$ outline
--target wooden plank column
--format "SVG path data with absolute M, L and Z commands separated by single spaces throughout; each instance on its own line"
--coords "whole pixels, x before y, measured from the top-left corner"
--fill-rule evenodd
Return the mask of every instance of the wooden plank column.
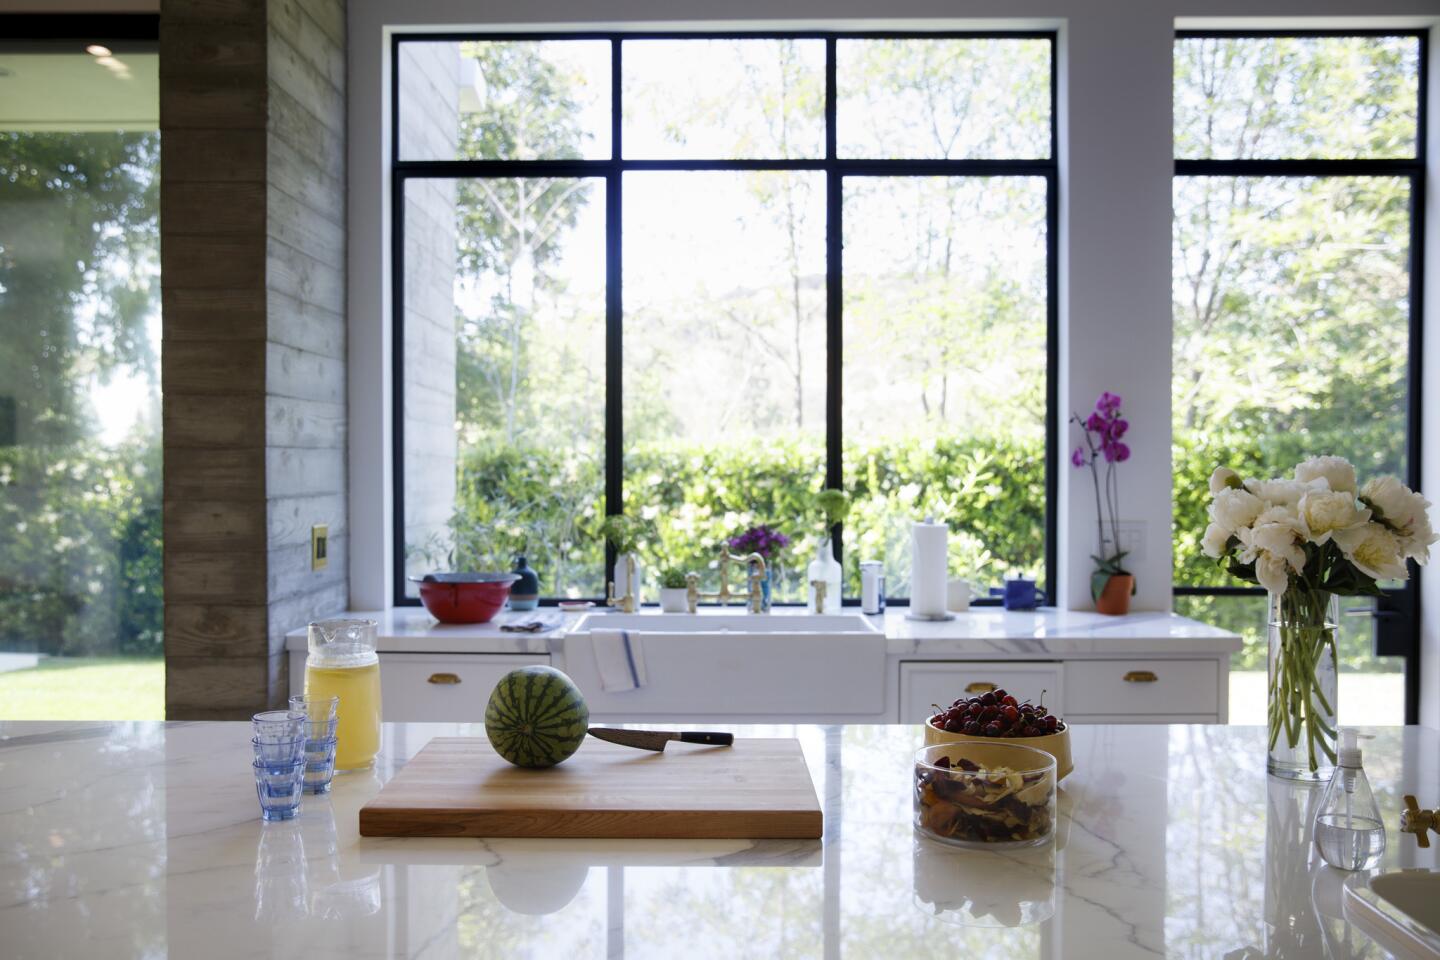
M 346 606 L 345 573 L 343 186 L 343 0 L 164 0 L 160 13 L 162 262 L 166 703 L 169 719 L 238 718 L 285 701 L 287 682 L 282 634 L 311 618 Z M 310 571 L 309 534 L 314 523 L 330 525 L 330 562 L 322 571 Z

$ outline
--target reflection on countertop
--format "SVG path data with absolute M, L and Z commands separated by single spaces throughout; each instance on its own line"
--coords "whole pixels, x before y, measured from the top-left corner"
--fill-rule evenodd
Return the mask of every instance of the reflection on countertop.
M 1015 958 L 1080 956 L 1379 957 L 1383 953 L 1343 918 L 1343 887 L 1364 880 L 1323 865 L 1305 834 L 1319 790 L 1266 779 L 1261 729 L 1217 726 L 1081 726 L 1074 728 L 1075 773 L 1064 781 L 1054 846 L 1015 853 L 958 851 L 915 837 L 910 825 L 910 758 L 921 733 L 901 726 L 747 726 L 737 734 L 799 737 L 826 813 L 826 837 L 821 842 L 368 839 L 356 835 L 357 810 L 432 736 L 483 735 L 473 724 L 389 724 L 376 769 L 339 778 L 330 797 L 308 798 L 296 821 L 262 825 L 251 787 L 245 724 L 74 724 L 0 723 L 0 924 L 6 957 L 295 957 L 450 956 L 543 957 L 757 956 L 872 957 L 997 954 Z M 1383 869 L 1436 866 L 1437 848 L 1422 850 L 1396 830 L 1402 793 L 1440 803 L 1440 732 L 1382 727 L 1366 750 L 1367 767 L 1391 831 Z

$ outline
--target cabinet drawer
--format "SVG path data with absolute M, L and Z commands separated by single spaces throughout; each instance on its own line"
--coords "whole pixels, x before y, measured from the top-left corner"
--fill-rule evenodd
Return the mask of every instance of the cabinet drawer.
M 1027 699 L 1039 703 L 1043 694 L 1045 704 L 1052 712 L 1063 716 L 1064 702 L 1062 698 L 1060 665 L 1056 663 L 902 661 L 900 665 L 899 722 L 920 723 L 933 714 L 932 704 L 946 706 L 961 696 L 974 696 L 995 688 L 1002 688 L 1022 702 Z
M 1087 661 L 1067 661 L 1065 666 L 1067 710 L 1073 715 L 1213 715 L 1219 712 L 1219 666 L 1216 661 L 1146 660 Z
M 382 717 L 387 721 L 481 722 L 488 699 L 496 683 L 508 672 L 519 667 L 534 664 L 549 664 L 548 655 L 412 654 L 381 653 Z

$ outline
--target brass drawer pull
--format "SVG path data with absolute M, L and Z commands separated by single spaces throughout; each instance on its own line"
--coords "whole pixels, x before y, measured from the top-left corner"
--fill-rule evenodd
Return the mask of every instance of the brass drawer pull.
M 1158 677 L 1155 672 L 1148 670 L 1134 670 L 1126 673 L 1123 678 L 1125 682 L 1138 683 L 1150 683 L 1158 681 Z
M 431 674 L 427 681 L 432 684 L 453 685 L 462 683 L 460 677 L 454 673 L 444 672 Z
M 968 684 L 965 688 L 965 692 L 972 694 L 982 694 L 995 691 L 997 687 L 996 683 L 978 681 Z

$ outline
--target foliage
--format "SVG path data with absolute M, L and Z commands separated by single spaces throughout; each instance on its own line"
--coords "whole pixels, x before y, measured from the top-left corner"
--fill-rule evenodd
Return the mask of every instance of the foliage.
M 661 588 L 668 589 L 684 589 L 687 585 L 685 571 L 677 567 L 665 567 L 660 571 L 659 580 Z
M 142 439 L 113 448 L 86 446 L 0 448 L 0 528 L 8 532 L 0 542 L 0 649 L 72 655 L 113 652 L 158 656 L 162 651 L 160 445 Z
M 619 554 L 635 553 L 643 550 L 655 535 L 655 524 L 650 520 L 640 517 L 622 514 L 606 515 L 599 528 L 602 536 Z

